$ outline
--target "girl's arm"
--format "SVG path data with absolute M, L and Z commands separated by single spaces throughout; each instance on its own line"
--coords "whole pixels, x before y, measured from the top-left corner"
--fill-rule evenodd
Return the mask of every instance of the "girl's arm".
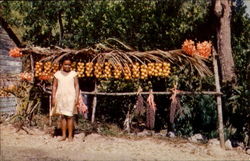
M 54 77 L 53 81 L 52 92 L 52 106 L 55 106 L 55 102 L 56 102 L 55 98 L 58 85 L 58 80 Z
M 79 96 L 80 92 L 79 85 L 78 78 L 76 75 L 74 78 L 74 84 L 76 93 L 75 104 L 77 107 L 79 100 Z

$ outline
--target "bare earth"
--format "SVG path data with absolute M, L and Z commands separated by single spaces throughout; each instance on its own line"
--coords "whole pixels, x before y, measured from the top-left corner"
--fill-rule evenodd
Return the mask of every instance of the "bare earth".
M 138 139 L 131 139 L 111 137 L 102 136 L 97 134 L 92 134 L 85 137 L 83 133 L 76 135 L 73 142 L 63 141 L 65 142 L 57 142 L 58 138 L 53 138 L 48 134 L 43 131 L 36 129 L 29 129 L 30 135 L 23 131 L 16 132 L 16 129 L 11 125 L 0 124 L 1 153 L 0 160 L 3 161 L 24 161 L 35 160 L 33 161 L 42 160 L 61 160 L 65 161 L 68 160 L 250 160 L 250 155 L 247 155 L 244 151 L 235 149 L 225 151 L 220 149 L 219 147 L 213 146 L 194 144 L 182 139 L 159 139 L 151 137 L 146 137 Z

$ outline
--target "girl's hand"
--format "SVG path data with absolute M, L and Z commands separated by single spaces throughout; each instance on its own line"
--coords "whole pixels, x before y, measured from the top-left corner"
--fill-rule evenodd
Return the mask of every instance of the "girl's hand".
M 56 106 L 55 105 L 55 99 L 52 99 L 52 107 Z
M 75 106 L 78 107 L 79 106 L 79 102 L 77 98 L 75 101 Z

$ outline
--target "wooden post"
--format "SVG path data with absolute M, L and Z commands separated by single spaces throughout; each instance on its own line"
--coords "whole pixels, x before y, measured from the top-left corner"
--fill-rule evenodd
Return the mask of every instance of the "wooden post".
M 94 95 L 93 101 L 92 104 L 92 114 L 91 121 L 93 124 L 95 120 L 95 116 L 97 101 L 97 95 Z M 97 83 L 95 80 L 95 85 L 94 92 L 97 92 Z
M 53 125 L 52 124 L 52 119 L 51 116 L 52 118 L 51 113 L 52 108 L 51 101 L 51 94 L 49 97 L 49 126 Z
M 225 149 L 224 131 L 223 125 L 223 121 L 222 104 L 221 95 L 217 95 L 216 97 L 217 103 L 218 119 L 219 129 L 218 127 L 220 142 L 221 148 Z M 219 75 L 218 70 L 218 64 L 217 59 L 218 59 L 217 55 L 218 56 L 215 50 L 213 48 L 213 64 L 215 79 L 216 88 L 216 92 L 220 93 L 221 92 L 220 89 Z

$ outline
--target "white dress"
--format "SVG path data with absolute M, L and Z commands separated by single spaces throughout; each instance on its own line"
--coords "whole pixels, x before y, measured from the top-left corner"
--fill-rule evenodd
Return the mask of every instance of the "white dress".
M 54 75 L 55 77 L 58 81 L 58 85 L 55 98 L 56 98 L 56 113 L 61 115 L 72 116 L 74 115 L 72 114 L 77 114 L 77 108 L 75 107 L 76 91 L 74 83 L 74 77 L 76 77 L 77 73 L 74 71 L 70 71 L 69 73 L 62 71 L 57 71 Z

